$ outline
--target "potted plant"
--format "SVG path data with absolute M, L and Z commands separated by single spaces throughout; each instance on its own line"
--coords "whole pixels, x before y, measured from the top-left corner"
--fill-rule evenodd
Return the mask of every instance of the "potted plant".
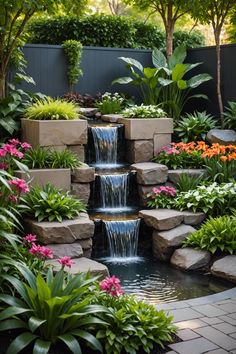
M 28 167 L 27 173 L 26 171 L 15 171 L 15 176 L 20 178 L 24 178 L 32 187 L 38 185 L 41 187 L 43 187 L 49 182 L 58 188 L 62 189 L 66 191 L 70 190 L 71 186 L 71 170 L 83 165 L 71 151 L 67 149 L 60 151 L 54 151 L 40 147 L 28 149 L 21 161 Z
M 134 106 L 125 109 L 122 113 L 123 117 L 118 119 L 118 123 L 124 124 L 125 128 L 125 138 L 129 140 L 144 140 L 153 139 L 155 134 L 171 134 L 173 131 L 173 120 L 166 117 L 166 113 L 159 107 L 154 105 L 146 105 L 148 106 L 142 104 L 141 106 Z
M 87 143 L 87 121 L 79 118 L 76 106 L 73 102 L 68 102 L 58 99 L 47 98 L 43 100 L 38 100 L 25 110 L 24 118 L 21 121 L 22 133 L 24 140 L 29 142 L 33 147 L 38 146 L 50 146 L 79 145 Z

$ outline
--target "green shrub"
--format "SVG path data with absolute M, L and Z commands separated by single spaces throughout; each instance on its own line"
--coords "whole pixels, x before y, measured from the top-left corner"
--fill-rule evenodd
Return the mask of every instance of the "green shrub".
M 165 48 L 165 34 L 159 27 L 152 24 L 146 23 L 125 17 L 108 15 L 92 15 L 84 17 L 67 16 L 47 17 L 43 17 L 32 20 L 29 26 L 30 37 L 29 41 L 32 43 L 47 44 L 61 44 L 67 40 L 76 40 L 81 42 L 83 46 L 119 47 L 124 48 L 138 48 L 149 49 L 158 48 L 162 50 Z M 196 31 L 191 32 L 177 31 L 174 35 L 174 46 L 176 47 L 181 43 L 185 43 L 187 47 L 195 47 L 203 45 L 203 37 Z
M 49 149 L 45 149 L 41 147 L 35 147 L 37 148 L 32 148 L 27 151 L 24 155 L 22 161 L 28 168 L 32 169 L 36 169 L 41 168 L 39 169 L 52 168 L 69 168 L 74 169 L 82 164 L 77 158 L 70 150 L 66 149 L 62 151 L 52 151 Z
M 64 192 L 54 187 L 49 183 L 42 189 L 37 186 L 31 189 L 29 193 L 24 197 L 24 203 L 29 209 L 25 212 L 28 216 L 36 218 L 39 222 L 42 221 L 57 221 L 62 222 L 63 219 L 72 219 L 78 216 L 81 212 L 85 211 L 85 206 L 80 200 L 75 198 L 68 193 L 70 192 Z
M 33 120 L 73 120 L 78 118 L 78 114 L 76 110 L 76 106 L 73 102 L 68 102 L 58 99 L 48 98 L 44 100 L 39 100 L 37 101 L 26 109 L 24 115 L 25 118 Z
M 139 353 L 139 349 L 149 354 L 155 344 L 162 348 L 166 342 L 171 342 L 172 340 L 171 336 L 176 330 L 172 323 L 172 318 L 164 313 L 164 311 L 158 311 L 151 305 L 149 305 L 141 301 L 136 301 L 133 297 L 124 295 L 114 298 L 112 296 L 101 293 L 98 297 L 98 301 L 101 305 L 109 308 L 110 313 L 102 313 L 98 316 L 110 325 L 99 330 L 96 337 L 104 344 L 106 354 L 134 353 L 133 354 Z
M 173 207 L 179 210 L 186 210 L 190 209 L 194 212 L 204 212 L 211 216 L 215 216 L 231 214 L 235 211 L 236 207 L 236 183 L 217 184 L 216 181 L 210 185 L 204 185 L 198 186 L 195 190 L 191 190 L 187 192 L 182 192 L 178 194 L 173 203 Z
M 229 106 L 225 108 L 224 117 L 224 128 L 227 129 L 231 129 L 236 130 L 236 102 L 230 102 L 229 100 L 228 105 Z
M 222 217 L 208 219 L 201 227 L 200 229 L 188 236 L 184 243 L 183 243 L 185 247 L 191 247 L 209 251 L 213 254 L 218 251 L 225 252 L 232 254 L 236 251 L 236 218 L 228 216 L 220 216 Z
M 181 141 L 185 142 L 206 140 L 205 139 L 207 134 L 209 130 L 217 128 L 218 126 L 216 119 L 212 116 L 211 115 L 206 113 L 206 111 L 202 112 L 195 111 L 193 114 L 187 114 L 183 116 L 178 120 L 177 119 L 176 125 L 174 130 L 177 134 Z
M 160 107 L 153 105 L 148 105 L 146 106 L 142 104 L 143 105 L 137 106 L 136 105 L 125 109 L 122 113 L 122 115 L 126 118 L 162 118 L 167 116 L 163 109 L 160 108 Z
M 203 175 L 198 176 L 192 175 L 190 175 L 186 173 L 181 173 L 179 177 L 179 180 L 177 184 L 177 188 L 179 192 L 187 192 L 190 190 L 194 190 L 201 184 L 203 184 L 204 180 Z
M 33 352 L 47 354 L 52 346 L 60 342 L 65 344 L 71 352 L 75 354 L 82 353 L 80 345 L 81 341 L 89 344 L 94 349 L 102 353 L 102 347 L 98 339 L 93 336 L 91 332 L 94 327 L 99 324 L 101 326 L 105 323 L 97 317 L 98 313 L 107 311 L 106 307 L 99 305 L 91 305 L 91 294 L 89 294 L 89 287 L 94 283 L 94 279 L 90 278 L 86 274 L 82 273 L 73 277 L 64 272 L 62 268 L 55 276 L 51 268 L 47 271 L 46 281 L 39 273 L 36 277 L 28 268 L 18 264 L 24 281 L 21 281 L 12 276 L 6 276 L 6 279 L 19 295 L 20 299 L 11 295 L 1 294 L 0 297 L 1 302 L 9 306 L 0 312 L 0 331 L 4 331 L 18 329 L 22 330 L 8 347 L 7 353 L 13 353 L 17 354 L 29 345 L 33 343 Z M 85 292 L 87 295 L 85 300 L 84 296 Z
M 125 98 L 123 97 L 118 93 L 111 93 L 107 92 L 102 95 L 102 99 L 95 103 L 96 106 L 102 114 L 111 114 L 120 113 L 125 106 L 126 102 Z
M 70 86 L 71 92 L 72 90 L 74 85 L 78 83 L 79 78 L 83 75 L 83 73 L 80 67 L 82 52 L 82 45 L 79 41 L 73 40 L 68 40 L 64 42 L 63 41 L 62 47 L 66 56 L 68 69 L 67 70 L 68 81 Z
M 232 180 L 236 179 L 236 160 L 230 160 L 222 161 L 221 158 L 223 157 L 215 156 L 213 157 L 204 159 L 204 169 L 205 167 L 207 171 L 207 175 L 206 177 L 209 181 L 213 181 L 219 183 L 226 183 Z

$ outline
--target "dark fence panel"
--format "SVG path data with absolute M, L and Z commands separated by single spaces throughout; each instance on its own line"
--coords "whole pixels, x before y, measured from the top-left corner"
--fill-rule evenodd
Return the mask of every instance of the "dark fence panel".
M 147 50 L 140 50 L 113 48 L 84 47 L 81 66 L 84 74 L 75 88 L 76 92 L 94 94 L 99 92 L 112 91 L 125 91 L 132 95 L 138 96 L 137 90 L 129 85 L 117 85 L 111 86 L 111 82 L 116 78 L 122 76 L 127 76 L 128 73 L 123 62 L 117 58 L 121 56 L 134 58 L 138 60 L 145 66 L 152 66 L 151 57 L 151 51 Z M 29 44 L 24 47 L 24 53 L 28 64 L 27 73 L 34 78 L 36 82 L 36 86 L 25 84 L 22 87 L 36 92 L 39 91 L 52 96 L 60 96 L 69 91 L 66 73 L 67 67 L 63 51 L 60 46 L 38 45 L 33 45 Z M 216 62 L 215 47 L 206 47 L 189 50 L 188 55 L 187 62 L 202 62 L 203 64 L 191 72 L 195 74 L 202 72 L 207 72 L 214 78 L 199 88 L 197 92 L 207 94 L 210 101 L 198 100 L 194 100 L 186 107 L 188 111 L 192 111 L 196 109 L 201 110 L 205 109 L 210 113 L 218 115 L 218 107 L 216 89 Z M 236 67 L 235 63 L 236 53 L 236 45 L 226 45 L 221 47 L 222 63 L 222 90 L 224 105 L 230 100 L 236 100 Z

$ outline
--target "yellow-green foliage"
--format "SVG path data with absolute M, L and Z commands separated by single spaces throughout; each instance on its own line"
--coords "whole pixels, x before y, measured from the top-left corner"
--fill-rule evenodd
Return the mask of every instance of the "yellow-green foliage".
M 29 119 L 36 120 L 73 120 L 78 118 L 78 114 L 76 110 L 76 106 L 73 102 L 68 102 L 58 99 L 47 98 L 47 100 L 37 100 L 33 105 L 26 109 L 24 117 Z

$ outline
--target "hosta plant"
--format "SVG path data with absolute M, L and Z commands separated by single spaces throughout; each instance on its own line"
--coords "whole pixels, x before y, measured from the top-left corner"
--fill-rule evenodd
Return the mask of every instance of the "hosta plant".
M 140 106 L 136 106 L 136 105 L 125 109 L 122 113 L 122 115 L 126 118 L 163 118 L 167 116 L 165 112 L 160 107 L 153 105 L 145 105 L 141 104 Z
M 94 279 L 83 273 L 72 277 L 62 269 L 55 275 L 50 267 L 48 270 L 45 279 L 39 274 L 36 276 L 26 267 L 21 264 L 17 264 L 24 280 L 21 281 L 13 276 L 5 275 L 5 280 L 7 280 L 19 295 L 19 297 L 3 294 L 0 295 L 0 301 L 8 306 L 0 311 L 0 330 L 4 331 L 17 329 L 21 329 L 21 333 L 12 341 L 7 350 L 6 354 L 15 354 L 19 353 L 30 345 L 33 346 L 32 352 L 35 354 L 45 354 L 49 353 L 51 347 L 55 345 L 59 342 L 63 342 L 73 354 L 82 354 L 81 341 L 89 344 L 95 350 L 102 352 L 102 346 L 99 341 L 91 332 L 97 324 L 101 326 L 107 324 L 96 316 L 100 313 L 108 311 L 105 307 L 100 305 L 91 304 L 91 291 L 88 289 L 94 284 Z
M 218 251 L 232 254 L 236 252 L 236 216 L 222 216 L 217 218 L 210 218 L 202 225 L 200 229 L 188 236 L 187 238 L 183 243 L 185 247 L 191 247 L 209 251 L 213 254 Z
M 187 114 L 181 117 L 177 122 L 174 130 L 177 134 L 178 138 L 184 142 L 196 141 L 205 140 L 208 132 L 209 131 L 218 127 L 217 120 L 211 115 L 206 113 L 206 111 L 202 112 L 195 111 L 193 114 Z
M 78 118 L 78 115 L 77 111 L 76 106 L 73 102 L 67 102 L 63 100 L 59 99 L 53 99 L 49 97 L 43 100 L 38 100 L 26 109 L 24 115 L 25 118 L 33 120 L 73 120 Z
M 190 209 L 194 212 L 204 212 L 211 216 L 215 216 L 231 214 L 235 211 L 236 207 L 236 183 L 228 183 L 218 184 L 215 182 L 209 185 L 202 185 L 193 190 L 186 192 L 182 192 L 178 194 L 174 201 L 173 205 L 175 209 L 182 210 L 186 210 Z
M 39 221 L 57 221 L 61 222 L 65 219 L 72 219 L 78 216 L 81 212 L 85 211 L 85 205 L 79 200 L 69 194 L 69 192 L 64 192 L 56 188 L 49 183 L 42 189 L 37 186 L 31 189 L 31 191 L 25 196 L 23 200 L 24 204 L 28 207 L 26 213 L 29 217 L 33 217 Z

